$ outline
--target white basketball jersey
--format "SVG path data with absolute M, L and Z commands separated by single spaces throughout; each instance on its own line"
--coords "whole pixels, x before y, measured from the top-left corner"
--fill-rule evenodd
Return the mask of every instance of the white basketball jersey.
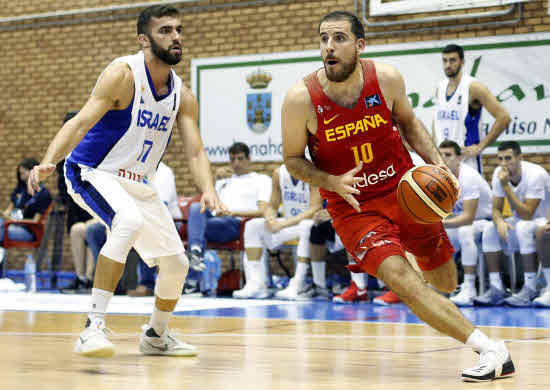
M 308 209 L 310 204 L 310 188 L 308 183 L 293 178 L 288 171 L 285 165 L 282 165 L 279 170 L 279 183 L 282 195 L 283 211 L 283 217 L 288 218 L 298 215 Z
M 461 215 L 464 211 L 464 201 L 478 199 L 478 204 L 475 216 L 475 220 L 484 219 L 490 219 L 492 216 L 492 192 L 490 187 L 486 180 L 482 177 L 480 173 L 466 164 L 460 163 L 458 179 L 461 190 L 460 198 L 457 201 L 452 211 L 454 215 Z
M 462 147 L 480 143 L 480 136 L 479 125 L 481 117 L 481 109 L 475 112 L 469 112 L 469 88 L 471 83 L 477 80 L 469 75 L 463 74 L 459 83 L 453 94 L 449 96 L 447 95 L 448 79 L 441 81 L 437 88 L 436 110 L 434 120 L 435 141 L 437 146 L 445 140 L 450 140 L 455 142 Z M 476 159 L 480 161 L 466 162 L 471 166 L 481 172 L 481 166 L 480 159 Z
M 159 96 L 156 92 L 148 70 L 146 66 L 143 51 L 136 54 L 115 59 L 111 64 L 118 62 L 123 62 L 128 64 L 132 71 L 134 80 L 134 97 L 128 108 L 121 110 L 112 110 L 106 113 L 100 120 L 87 134 L 66 159 L 70 162 L 85 165 L 136 181 L 147 183 L 153 176 L 171 138 L 172 128 L 177 116 L 180 100 L 181 80 L 171 69 L 169 92 L 165 95 Z

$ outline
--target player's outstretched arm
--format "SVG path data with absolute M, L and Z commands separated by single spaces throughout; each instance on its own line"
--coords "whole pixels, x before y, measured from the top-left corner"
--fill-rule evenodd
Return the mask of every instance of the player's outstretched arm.
M 134 83 L 132 73 L 128 65 L 121 63 L 115 63 L 109 67 L 102 73 L 91 96 L 75 117 L 65 123 L 51 142 L 41 163 L 32 169 L 29 179 L 29 191 L 39 190 L 39 183 L 53 172 L 56 164 L 64 158 L 74 149 L 87 133 L 109 110 L 117 108 L 121 98 L 129 94 L 133 97 Z
M 199 133 L 198 126 L 198 104 L 195 97 L 187 87 L 182 86 L 181 93 L 180 105 L 177 117 L 177 124 L 178 130 L 182 138 L 185 152 L 191 172 L 196 183 L 202 193 L 201 202 L 201 213 L 207 207 L 217 213 L 223 213 L 227 211 L 226 207 L 220 202 L 214 188 L 210 164 Z
M 464 149 L 462 154 L 466 157 L 470 156 L 474 157 L 478 155 L 486 148 L 492 144 L 500 135 L 511 121 L 511 117 L 506 109 L 489 90 L 486 86 L 478 81 L 475 81 L 470 84 L 469 91 L 472 99 L 479 102 L 482 106 L 486 108 L 495 119 L 495 121 L 488 134 L 481 140 L 479 144 L 469 146 Z

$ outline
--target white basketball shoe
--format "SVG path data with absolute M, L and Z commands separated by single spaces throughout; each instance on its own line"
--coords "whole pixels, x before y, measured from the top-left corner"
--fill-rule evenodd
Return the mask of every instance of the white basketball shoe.
M 74 352 L 80 355 L 88 357 L 113 357 L 115 350 L 113 343 L 110 341 L 108 336 L 113 333 L 105 326 L 104 321 L 93 321 L 88 320 L 85 328 L 81 333 L 74 348 Z
M 462 371 L 462 380 L 469 382 L 478 382 L 491 381 L 495 379 L 506 377 L 512 377 L 515 373 L 515 368 L 510 355 L 503 341 L 494 342 L 494 347 L 490 350 L 480 354 L 479 363 L 474 367 Z
M 144 324 L 142 327 L 142 333 L 140 337 L 140 344 L 139 348 L 141 353 L 145 355 L 160 355 L 176 357 L 184 357 L 195 356 L 197 355 L 197 351 L 196 347 L 180 341 L 165 328 L 164 332 L 159 336 L 150 325 Z

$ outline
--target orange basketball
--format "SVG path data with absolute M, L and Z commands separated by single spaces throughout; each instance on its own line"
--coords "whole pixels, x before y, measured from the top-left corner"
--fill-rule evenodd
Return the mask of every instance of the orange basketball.
M 414 220 L 419 223 L 426 224 L 436 223 L 448 216 L 457 200 L 458 194 L 458 189 L 455 182 L 445 170 L 433 165 L 421 165 L 413 168 L 406 172 L 401 179 L 398 186 L 398 202 L 404 212 Z

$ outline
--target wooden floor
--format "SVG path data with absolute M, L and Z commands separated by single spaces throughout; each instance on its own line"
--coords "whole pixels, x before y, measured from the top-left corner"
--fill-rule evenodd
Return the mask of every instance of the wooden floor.
M 116 355 L 110 359 L 83 358 L 72 354 L 72 347 L 85 321 L 85 314 L 17 312 L 0 312 L 0 389 L 33 390 L 63 389 L 80 390 L 113 389 L 119 390 L 156 389 L 198 389 L 202 390 L 219 389 L 279 389 L 298 390 L 321 389 L 382 389 L 433 390 L 476 389 L 550 389 L 550 329 L 516 328 L 482 328 L 491 336 L 506 339 L 517 369 L 517 377 L 481 384 L 470 384 L 459 382 L 460 368 L 472 366 L 478 357 L 469 349 L 423 325 L 324 321 L 297 321 L 266 319 L 186 317 L 175 317 L 170 326 L 182 339 L 199 347 L 199 357 L 192 358 L 143 357 L 138 352 L 139 327 L 148 320 L 141 316 L 109 316 L 108 325 L 115 333 L 113 340 L 117 348 Z

